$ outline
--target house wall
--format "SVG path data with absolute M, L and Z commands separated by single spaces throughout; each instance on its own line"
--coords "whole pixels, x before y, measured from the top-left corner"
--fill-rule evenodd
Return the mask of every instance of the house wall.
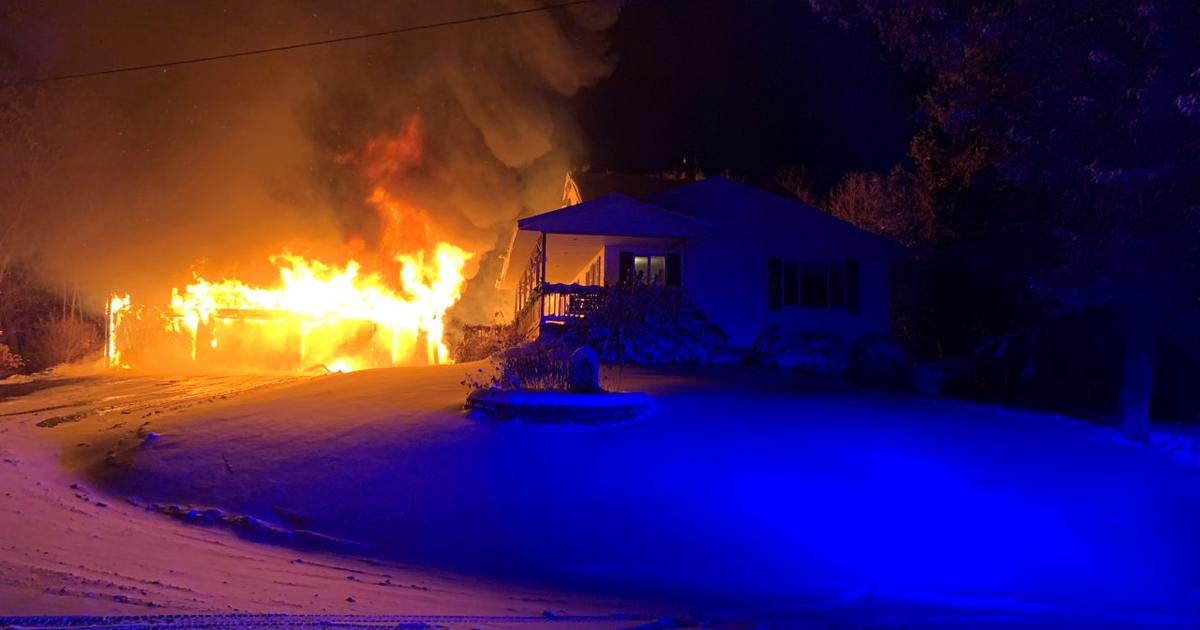
M 888 307 L 890 252 L 876 241 L 853 234 L 825 230 L 806 233 L 766 230 L 753 234 L 728 234 L 719 238 L 692 239 L 687 246 L 687 262 L 683 266 L 683 282 L 694 304 L 727 333 L 731 346 L 742 347 L 750 346 L 765 327 L 775 325 L 786 331 L 816 331 L 837 333 L 848 341 L 867 334 L 885 333 L 889 330 Z M 855 313 L 844 307 L 822 307 L 783 306 L 777 312 L 769 309 L 768 260 L 771 256 L 802 263 L 843 262 L 849 259 L 857 260 L 859 268 L 859 309 Z
M 848 342 L 863 335 L 886 333 L 889 328 L 888 307 L 890 252 L 876 241 L 851 233 L 833 233 L 826 231 L 803 233 L 767 230 L 760 233 L 689 239 L 682 247 L 610 244 L 603 251 L 604 285 L 615 286 L 620 280 L 619 260 L 621 251 L 641 255 L 681 254 L 682 284 L 695 306 L 726 332 L 731 346 L 749 347 L 765 327 L 774 325 L 785 331 L 815 331 L 838 333 Z M 821 263 L 857 261 L 859 268 L 859 309 L 854 313 L 845 307 L 823 307 L 783 306 L 775 312 L 769 308 L 768 259 L 772 255 L 788 261 Z
M 605 262 L 606 258 L 604 247 L 597 250 L 595 256 L 578 271 L 572 281 L 573 284 L 586 285 L 604 285 Z M 593 265 L 598 266 L 600 273 L 600 278 L 599 282 L 589 282 L 588 275 Z
M 609 245 L 604 248 L 603 258 L 604 270 L 604 286 L 615 286 L 620 284 L 620 252 L 629 252 L 636 256 L 660 256 L 669 253 L 681 253 L 681 265 L 685 270 L 687 265 L 685 252 L 685 248 L 679 243 L 658 245 L 632 244 L 619 244 Z

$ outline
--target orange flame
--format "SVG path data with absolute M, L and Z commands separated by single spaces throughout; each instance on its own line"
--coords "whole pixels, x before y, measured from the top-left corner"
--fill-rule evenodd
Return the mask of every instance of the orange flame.
M 363 274 L 358 262 L 351 260 L 342 268 L 286 252 L 270 258 L 279 271 L 279 281 L 274 287 L 253 287 L 232 278 L 215 283 L 199 276 L 182 290 L 172 290 L 168 328 L 189 338 L 192 360 L 201 360 L 201 353 L 218 354 L 228 340 L 234 348 L 286 346 L 290 338 L 297 349 L 301 366 L 323 365 L 332 372 L 424 361 L 433 364 L 449 362 L 442 320 L 447 309 L 459 299 L 463 281 L 463 268 L 470 255 L 456 246 L 440 242 L 429 265 L 422 255 L 397 258 L 401 264 L 400 290 L 393 290 L 378 273 Z
M 132 303 L 128 294 L 122 296 L 113 294 L 110 299 L 106 309 L 107 313 L 106 346 L 105 353 L 107 364 L 111 367 L 125 367 L 122 361 L 122 347 L 119 342 L 124 322 L 132 307 Z
M 371 184 L 371 193 L 364 201 L 375 209 L 380 224 L 378 252 L 399 264 L 398 276 L 390 283 L 378 272 L 366 273 L 354 258 L 341 267 L 285 251 L 270 258 L 280 277 L 271 287 L 250 286 L 234 278 L 213 282 L 197 275 L 184 289 L 173 289 L 168 309 L 163 314 L 167 332 L 185 340 L 191 362 L 223 366 L 272 354 L 298 357 L 300 368 L 318 365 L 335 372 L 415 362 L 440 363 L 450 362 L 444 336 L 444 315 L 459 299 L 464 282 L 464 267 L 471 254 L 443 240 L 432 247 L 429 213 L 395 194 L 407 172 L 422 160 L 420 118 L 413 114 L 399 133 L 369 141 L 362 152 L 336 156 L 338 164 L 354 164 Z M 132 304 L 128 296 L 113 296 L 109 307 L 109 365 L 125 366 L 121 349 L 128 346 L 123 324 Z M 364 244 L 356 236 L 347 246 L 362 251 Z

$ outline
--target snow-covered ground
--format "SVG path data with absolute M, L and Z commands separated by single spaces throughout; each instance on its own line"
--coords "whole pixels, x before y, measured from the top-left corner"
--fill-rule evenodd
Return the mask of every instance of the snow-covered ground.
M 255 625 L 282 627 L 335 624 L 344 627 L 525 627 L 542 619 L 570 627 L 629 627 L 647 616 L 617 601 L 581 596 L 566 597 L 553 590 L 515 587 L 494 581 L 401 565 L 381 559 L 252 542 L 226 528 L 180 524 L 108 490 L 91 473 L 96 468 L 120 468 L 104 463 L 113 449 L 145 440 L 146 424 L 165 425 L 167 416 L 202 406 L 224 414 L 250 397 L 282 396 L 308 379 L 248 376 L 167 378 L 92 375 L 0 381 L 0 627 L 17 627 L 14 615 L 104 615 L 104 619 L 22 619 L 19 627 L 59 627 L 64 624 L 93 627 L 141 627 L 147 615 L 173 615 L 153 618 L 154 626 L 245 627 Z M 305 616 L 281 619 L 264 613 Z
M 5 450 L 0 513 L 0 605 L 28 613 L 113 610 L 111 582 L 147 590 L 125 594 L 180 610 L 252 610 L 469 614 L 602 614 L 694 611 L 700 618 L 813 620 L 926 625 L 937 623 L 1196 624 L 1200 613 L 1200 469 L 1151 448 L 1121 443 L 1108 429 L 1061 417 L 825 386 L 774 373 L 721 369 L 669 374 L 626 370 L 620 385 L 655 395 L 649 416 L 626 424 L 592 427 L 489 422 L 463 414 L 461 377 L 472 366 L 439 366 L 289 379 L 254 377 L 154 379 L 148 377 L 72 379 L 32 392 L 0 388 L 0 447 Z M 220 509 L 232 527 L 195 527 L 144 509 L 149 504 Z M 265 524 L 246 531 L 232 515 L 252 515 Z M 236 532 L 292 546 L 263 546 Z

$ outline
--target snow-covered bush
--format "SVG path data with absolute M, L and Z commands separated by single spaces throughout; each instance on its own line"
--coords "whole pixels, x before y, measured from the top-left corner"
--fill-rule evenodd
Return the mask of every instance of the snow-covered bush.
M 493 354 L 489 369 L 478 368 L 475 374 L 468 375 L 462 383 L 472 389 L 570 391 L 571 357 L 574 348 L 555 337 L 543 337 L 536 340 Z
M 562 334 L 568 344 L 591 347 L 597 351 L 601 361 L 608 363 L 628 363 L 646 365 L 690 364 L 708 364 L 720 360 L 727 351 L 725 334 L 691 305 L 682 291 L 674 288 L 634 287 L 615 287 L 609 289 L 601 306 L 582 322 Z
M 889 337 L 882 335 L 873 335 L 860 338 L 851 344 L 848 359 L 848 375 L 858 381 L 877 385 L 898 386 L 904 385 L 908 378 L 908 359 L 904 350 Z
M 587 317 L 556 330 L 547 330 L 536 340 L 504 348 L 503 344 L 514 339 L 510 332 L 493 335 L 501 342 L 473 342 L 454 354 L 457 361 L 471 360 L 486 350 L 491 355 L 491 367 L 478 369 L 464 379 L 463 384 L 473 389 L 515 389 L 571 391 L 572 352 L 580 348 L 591 348 L 602 362 L 646 365 L 707 364 L 719 361 L 728 354 L 725 334 L 696 310 L 680 290 L 645 287 L 614 287 L 605 291 L 603 301 Z
M 751 348 L 747 358 L 750 363 L 820 375 L 841 375 L 847 372 L 847 352 L 841 336 L 834 333 L 809 331 L 791 332 L 782 331 L 776 326 L 768 326 L 760 334 Z
M 913 390 L 923 395 L 934 396 L 946 393 L 948 388 L 969 378 L 972 372 L 972 364 L 964 357 L 952 357 L 940 360 L 920 362 L 912 368 L 910 379 Z

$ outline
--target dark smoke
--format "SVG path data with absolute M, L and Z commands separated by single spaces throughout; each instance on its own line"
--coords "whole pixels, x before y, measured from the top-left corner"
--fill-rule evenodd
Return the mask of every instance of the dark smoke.
M 95 304 L 111 289 L 129 290 L 149 302 L 162 300 L 199 260 L 208 276 L 233 272 L 250 280 L 270 280 L 265 258 L 282 246 L 327 256 L 347 253 L 346 243 L 357 236 L 371 249 L 385 230 L 367 199 L 376 185 L 430 217 L 429 239 L 451 241 L 477 254 L 469 269 L 495 274 L 495 256 L 486 256 L 519 213 L 555 207 L 566 169 L 582 152 L 575 125 L 564 107 L 566 98 L 611 72 L 605 36 L 619 13 L 616 4 L 604 2 L 499 20 L 304 50 L 181 67 L 67 81 L 34 90 L 5 88 L 0 161 L 23 165 L 0 178 L 0 235 L 10 223 L 16 226 L 0 248 L 33 262 L 51 282 L 77 287 Z M 298 1 L 169 3 L 129 0 L 114 2 L 11 3 L 0 10 L 0 80 L 214 54 L 538 6 L 533 0 L 440 2 Z M 421 127 L 421 159 L 372 182 L 355 159 L 372 140 L 400 134 L 415 115 Z M 480 277 L 456 314 L 467 320 L 485 320 L 511 304 Z

